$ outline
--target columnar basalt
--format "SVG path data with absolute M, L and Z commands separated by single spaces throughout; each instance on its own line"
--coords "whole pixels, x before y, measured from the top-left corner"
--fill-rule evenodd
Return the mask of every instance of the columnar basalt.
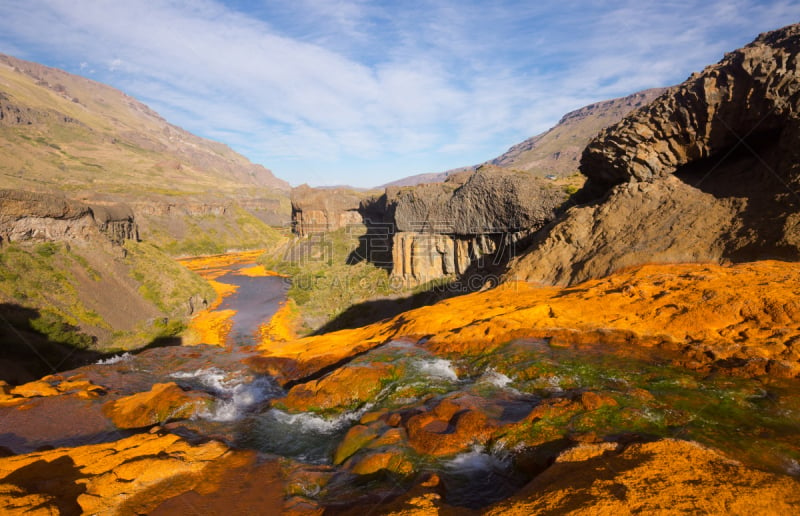
M 515 254 L 515 247 L 520 240 L 541 227 L 554 218 L 567 198 L 566 192 L 547 181 L 522 173 L 485 165 L 478 172 L 453 175 L 443 184 L 427 184 L 404 188 L 391 187 L 387 189 L 384 202 L 386 217 L 395 231 L 392 244 L 393 276 L 410 281 L 423 282 L 448 276 L 463 276 L 473 264 L 493 264 Z

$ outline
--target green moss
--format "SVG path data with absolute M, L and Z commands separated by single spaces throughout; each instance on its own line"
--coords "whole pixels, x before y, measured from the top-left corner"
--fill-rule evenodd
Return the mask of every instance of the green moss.
M 92 337 L 81 333 L 78 328 L 67 322 L 58 313 L 48 310 L 43 310 L 38 318 L 32 319 L 29 323 L 32 329 L 44 335 L 51 341 L 67 345 L 79 349 L 85 349 L 90 347 L 93 343 Z

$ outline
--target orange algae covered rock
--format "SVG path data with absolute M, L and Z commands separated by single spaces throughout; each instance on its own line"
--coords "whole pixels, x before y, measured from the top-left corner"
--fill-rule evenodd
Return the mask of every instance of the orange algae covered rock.
M 268 345 L 268 343 L 278 341 L 282 342 L 294 340 L 298 337 L 296 333 L 299 322 L 299 315 L 296 304 L 293 300 L 289 299 L 281 304 L 279 308 L 273 316 L 264 324 L 258 330 L 260 341 L 263 345 Z
M 163 500 L 194 488 L 206 478 L 207 483 L 209 465 L 236 458 L 238 452 L 231 452 L 222 443 L 210 442 L 194 447 L 175 435 L 139 434 L 116 442 L 72 448 L 63 448 L 9 457 L 0 459 L 0 512 L 7 514 L 88 514 L 110 515 L 146 513 Z
M 285 277 L 281 274 L 267 269 L 262 265 L 255 265 L 250 267 L 240 269 L 237 273 L 239 275 L 251 277 L 265 277 L 276 276 Z
M 284 398 L 277 400 L 277 404 L 293 411 L 322 410 L 347 408 L 351 406 L 360 404 L 370 399 L 380 391 L 385 380 L 392 377 L 396 370 L 394 366 L 383 363 L 373 363 L 369 367 L 351 366 L 345 366 L 320 379 L 301 384 L 292 388 Z
M 106 403 L 103 408 L 104 413 L 109 417 L 118 428 L 139 428 L 161 423 L 170 420 L 188 418 L 207 407 L 212 398 L 208 395 L 199 393 L 186 393 L 176 383 L 166 383 L 154 384 L 150 391 L 135 394 Z
M 713 360 L 732 358 L 770 360 L 772 370 L 795 371 L 792 367 L 780 369 L 779 364 L 797 365 L 800 358 L 792 346 L 800 337 L 800 264 L 772 261 L 761 261 L 725 267 L 711 264 L 679 264 L 647 265 L 567 288 L 542 287 L 520 282 L 507 283 L 491 290 L 448 299 L 435 304 L 406 312 L 386 321 L 355 329 L 351 329 L 280 343 L 261 344 L 262 354 L 284 381 L 302 377 L 393 339 L 429 337 L 424 346 L 438 352 L 486 352 L 516 337 L 580 339 L 586 333 L 592 340 L 610 338 L 610 343 L 671 344 L 680 349 L 683 345 L 702 346 L 697 355 L 700 359 Z
M 68 394 L 73 394 L 86 399 L 91 399 L 105 393 L 105 389 L 78 375 L 72 376 L 66 379 L 57 375 L 51 375 L 13 388 L 4 382 L 0 386 L 0 406 L 15 406 L 26 402 L 29 398 L 50 397 Z
M 800 482 L 795 478 L 756 470 L 725 458 L 719 453 L 692 442 L 667 439 L 649 443 L 633 444 L 617 455 L 609 444 L 593 445 L 583 453 L 567 450 L 560 459 L 511 498 L 495 505 L 484 512 L 488 515 L 571 514 L 591 515 L 700 513 L 705 514 L 792 514 L 800 502 Z

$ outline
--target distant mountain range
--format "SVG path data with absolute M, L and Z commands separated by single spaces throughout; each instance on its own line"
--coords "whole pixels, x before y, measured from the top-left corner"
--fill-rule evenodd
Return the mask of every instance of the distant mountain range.
M 485 163 L 501 167 L 525 171 L 539 177 L 551 175 L 558 177 L 565 177 L 577 172 L 581 153 L 591 139 L 603 129 L 617 123 L 633 110 L 649 103 L 664 92 L 666 88 L 654 88 L 635 93 L 625 97 L 595 103 L 565 114 L 557 125 L 547 131 L 513 146 L 504 154 Z M 444 172 L 419 174 L 388 183 L 382 186 L 412 186 L 417 184 L 443 182 L 447 177 L 460 172 L 477 170 L 480 165 L 475 165 L 449 170 Z

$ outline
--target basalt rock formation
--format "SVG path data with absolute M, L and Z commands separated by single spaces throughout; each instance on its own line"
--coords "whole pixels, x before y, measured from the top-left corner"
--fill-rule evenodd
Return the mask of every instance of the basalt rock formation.
M 322 233 L 336 230 L 352 224 L 360 225 L 363 219 L 358 210 L 363 196 L 352 190 L 341 188 L 330 189 L 312 188 L 307 185 L 301 185 L 291 191 L 292 221 L 293 231 L 300 236 L 305 236 L 315 233 Z
M 795 146 L 800 136 L 800 76 L 797 71 L 800 49 L 800 24 L 759 36 L 752 44 L 726 55 L 721 62 L 705 69 L 603 132 L 589 144 L 582 157 L 581 172 L 589 178 L 581 196 L 595 199 L 592 203 L 571 209 L 545 234 L 540 235 L 531 252 L 514 263 L 510 276 L 543 283 L 566 284 L 604 275 L 619 268 L 655 261 L 743 261 L 771 258 L 800 259 L 800 154 Z
M 512 254 L 517 242 L 553 219 L 568 197 L 565 191 L 546 180 L 533 177 L 523 173 L 486 166 L 476 172 L 453 175 L 443 184 L 427 184 L 404 188 L 388 187 L 385 196 L 385 217 L 394 232 L 392 248 L 393 263 L 392 274 L 402 279 L 423 282 L 449 275 L 463 275 L 471 264 L 487 256 L 492 256 L 493 261 Z
M 0 190 L 0 243 L 31 240 L 38 241 L 61 241 L 80 240 L 87 241 L 95 239 L 102 234 L 114 244 L 121 244 L 126 240 L 138 240 L 138 230 L 131 208 L 122 204 L 99 204 L 92 206 L 55 195 L 13 190 Z

